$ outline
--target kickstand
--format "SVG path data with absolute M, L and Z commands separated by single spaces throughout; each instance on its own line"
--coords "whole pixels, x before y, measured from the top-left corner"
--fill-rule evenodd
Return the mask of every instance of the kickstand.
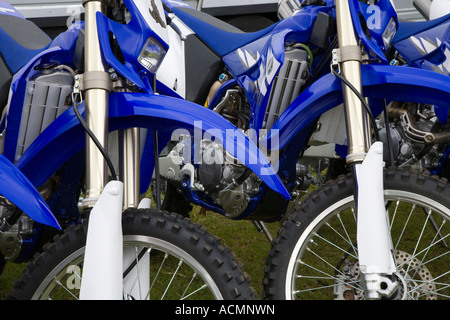
M 271 244 L 273 240 L 273 238 L 270 232 L 264 222 L 260 221 L 257 221 L 253 220 L 252 222 L 256 228 L 259 233 L 264 233 L 269 241 Z

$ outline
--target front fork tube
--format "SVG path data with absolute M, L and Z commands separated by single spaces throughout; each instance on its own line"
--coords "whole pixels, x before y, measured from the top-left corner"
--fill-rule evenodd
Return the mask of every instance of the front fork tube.
M 340 49 L 340 70 L 343 76 L 360 92 L 362 92 L 361 71 L 361 51 L 354 33 L 348 0 L 338 0 L 336 3 L 336 12 L 338 32 L 338 37 Z M 369 119 L 367 113 L 357 95 L 347 86 L 343 85 L 343 92 L 345 116 L 347 128 L 348 144 L 349 149 L 348 152 L 347 163 L 351 164 L 355 163 L 362 162 L 371 144 L 370 135 Z
M 120 175 L 123 181 L 112 181 L 106 184 L 108 173 L 105 159 L 92 139 L 87 134 L 86 141 L 86 194 L 83 204 L 83 210 L 90 210 L 82 284 L 80 294 L 80 299 L 123 299 L 123 260 L 130 260 L 128 252 L 123 253 L 123 246 L 121 222 L 122 210 L 131 207 L 137 207 L 139 203 L 139 167 L 140 153 L 139 128 L 123 129 L 120 141 L 119 158 L 121 165 Z M 107 150 L 109 93 L 111 89 L 111 81 L 107 72 L 99 43 L 96 16 L 98 12 L 104 12 L 106 0 L 82 0 L 85 8 L 85 71 L 83 85 L 85 92 L 85 115 L 88 126 L 102 146 Z
M 96 145 L 87 134 L 86 139 L 86 194 L 83 204 L 83 210 L 91 210 L 89 221 L 81 291 L 80 295 L 81 299 L 123 299 L 123 288 L 129 281 L 124 282 L 123 275 L 124 265 L 134 260 L 134 254 L 128 250 L 123 250 L 123 240 L 121 224 L 122 210 L 129 208 L 135 208 L 139 206 L 140 184 L 140 128 L 129 128 L 121 131 L 119 149 L 120 177 L 124 183 L 117 181 L 112 181 L 106 184 L 108 174 L 106 161 Z M 85 115 L 88 126 L 107 153 L 109 94 L 112 88 L 111 80 L 105 66 L 98 36 L 96 16 L 98 12 L 105 12 L 106 0 L 82 0 L 85 8 L 85 71 L 83 85 L 85 92 Z M 143 280 L 149 268 L 143 268 L 138 277 Z M 132 291 L 133 297 L 137 293 Z M 139 264 L 134 269 L 138 270 Z M 138 286 L 142 289 L 142 283 Z
M 139 206 L 140 194 L 139 190 L 140 186 L 140 128 L 131 128 L 122 130 L 119 135 L 120 146 L 119 150 L 120 164 L 120 172 L 121 180 L 123 181 L 125 190 L 124 193 L 124 209 L 131 208 L 136 208 Z
M 86 122 L 98 141 L 106 148 L 108 133 L 108 109 L 110 88 L 103 84 L 110 80 L 105 66 L 98 37 L 96 18 L 96 13 L 104 10 L 105 1 L 95 0 L 84 0 L 86 15 L 86 27 L 85 49 L 86 65 L 84 78 L 85 96 L 85 106 Z M 120 145 L 120 177 L 124 184 L 124 208 L 138 207 L 139 201 L 139 178 L 140 144 L 138 127 L 122 130 Z M 92 208 L 101 194 L 107 181 L 108 173 L 106 162 L 103 156 L 91 138 L 87 135 L 86 140 L 86 195 L 83 204 L 84 209 Z
M 123 184 L 119 181 L 113 181 L 106 185 L 107 177 L 107 167 L 105 159 L 91 138 L 86 133 L 86 194 L 82 204 L 83 210 L 90 211 L 80 294 L 80 299 L 85 300 L 122 299 L 123 286 L 122 277 L 123 246 L 121 221 L 123 202 Z M 85 114 L 87 125 L 105 150 L 107 145 L 108 119 L 107 108 L 109 104 L 110 79 L 107 73 L 100 46 L 96 17 L 97 13 L 105 12 L 106 1 L 101 0 L 83 0 L 85 11 L 85 72 L 83 76 L 83 88 L 85 92 Z
M 93 74 L 106 73 L 106 68 L 101 51 L 97 28 L 96 13 L 105 11 L 105 5 L 104 1 L 87 1 L 83 1 L 85 9 L 85 28 L 86 32 L 85 41 L 85 76 Z M 82 205 L 85 210 L 93 207 L 102 192 L 107 180 L 107 169 L 106 162 L 104 158 L 93 141 L 86 134 L 86 195 Z M 89 127 L 102 146 L 107 146 L 107 134 L 108 130 L 107 123 L 107 107 L 109 104 L 109 91 L 96 85 L 92 86 L 87 86 L 85 93 L 85 113 L 86 121 Z
M 149 199 L 145 198 L 140 203 L 140 156 L 141 128 L 122 129 L 119 135 L 120 149 L 119 147 L 120 167 L 120 175 L 124 184 L 124 209 L 131 208 L 149 208 L 151 203 L 144 201 Z M 133 247 L 123 247 L 123 271 L 124 269 L 123 279 L 124 299 L 129 300 L 133 299 L 138 300 L 150 300 L 150 251 L 147 252 L 142 259 L 139 258 L 140 254 L 149 249 L 142 247 Z
M 353 167 L 357 216 L 357 237 L 360 268 L 365 286 L 366 299 L 378 299 L 384 296 L 390 297 L 396 290 L 396 284 L 390 278 L 396 271 L 392 253 L 392 248 L 384 199 L 383 182 L 383 148 L 381 142 L 377 142 L 371 147 L 371 138 L 369 118 L 361 100 L 348 86 L 343 84 L 343 93 L 348 141 L 348 150 L 347 163 Z M 340 51 L 339 64 L 341 75 L 351 83 L 357 91 L 362 92 L 361 71 L 362 60 L 361 51 L 354 30 L 348 0 L 336 0 L 336 13 Z

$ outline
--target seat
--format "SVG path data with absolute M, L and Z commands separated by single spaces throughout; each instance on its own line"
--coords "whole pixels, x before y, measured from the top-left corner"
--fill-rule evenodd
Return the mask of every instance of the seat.
M 37 54 L 49 46 L 51 39 L 37 26 L 32 22 L 27 20 L 11 6 L 9 4 L 1 2 L 0 7 L 5 9 L 4 13 L 0 14 L 0 113 L 6 104 L 8 96 L 9 89 L 13 75 Z
M 196 33 L 199 38 L 221 57 L 245 45 L 254 41 L 271 32 L 277 24 L 276 23 L 260 31 L 250 33 L 246 33 L 231 25 L 225 22 L 203 12 L 193 9 L 185 7 L 176 7 L 171 9 L 190 29 Z
M 50 44 L 51 40 L 41 29 L 32 22 L 28 20 L 14 16 L 0 14 L 0 41 L 1 39 L 0 51 L 13 74 L 19 70 L 24 65 L 34 56 L 46 48 Z

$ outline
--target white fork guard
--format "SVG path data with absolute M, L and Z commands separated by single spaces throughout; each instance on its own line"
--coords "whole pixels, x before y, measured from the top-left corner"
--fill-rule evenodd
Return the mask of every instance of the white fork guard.
M 362 164 L 356 165 L 356 169 L 358 189 L 357 211 L 358 215 L 357 232 L 357 237 L 360 267 L 362 272 L 366 274 L 374 273 L 391 275 L 396 272 L 396 268 L 392 253 L 392 243 L 390 235 L 388 217 L 385 206 L 383 187 L 383 143 L 377 142 L 372 145 Z
M 123 300 L 123 242 L 122 227 L 123 183 L 119 181 L 112 181 L 107 184 L 95 205 L 90 214 L 89 221 L 85 255 L 80 294 L 80 300 Z

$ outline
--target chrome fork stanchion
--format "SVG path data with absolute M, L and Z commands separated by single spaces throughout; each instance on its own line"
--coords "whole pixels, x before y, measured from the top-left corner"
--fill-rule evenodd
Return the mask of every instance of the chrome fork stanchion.
M 371 136 L 369 116 L 360 99 L 349 86 L 342 83 L 343 89 L 344 106 L 348 140 L 348 154 L 346 161 L 353 169 L 355 185 L 355 204 L 358 220 L 357 232 L 359 259 L 366 299 L 378 299 L 382 297 L 391 297 L 399 287 L 391 277 L 396 271 L 395 265 L 392 254 L 392 247 L 384 202 L 382 163 L 382 143 L 378 142 L 371 146 Z M 336 15 L 339 45 L 339 49 L 335 51 L 333 57 L 332 68 L 338 67 L 340 73 L 358 92 L 362 93 L 361 69 L 362 61 L 362 49 L 358 44 L 358 40 L 355 33 L 348 0 L 336 0 Z
M 120 171 L 120 177 L 124 184 L 124 209 L 131 208 L 137 208 L 140 200 L 140 192 L 139 194 L 140 185 L 140 128 L 131 128 L 120 131 L 119 139 L 121 146 L 119 149 L 119 155 L 121 160 Z
M 85 8 L 85 71 L 82 85 L 85 92 L 85 116 L 87 124 L 97 139 L 103 147 L 107 146 L 107 135 L 108 131 L 107 112 L 107 107 L 109 104 L 109 91 L 111 90 L 112 84 L 109 74 L 106 71 L 105 63 L 102 55 L 98 36 L 96 16 L 98 12 L 105 12 L 106 1 L 83 0 L 83 4 Z M 86 140 L 86 194 L 83 203 L 83 209 L 92 208 L 96 201 L 99 197 L 107 181 L 107 168 L 105 159 L 93 141 L 87 135 Z
M 106 150 L 108 134 L 108 116 L 109 94 L 112 89 L 112 82 L 106 68 L 106 64 L 103 58 L 98 37 L 96 14 L 105 10 L 108 0 L 83 0 L 86 14 L 85 28 L 86 32 L 85 43 L 85 71 L 82 86 L 85 93 L 85 112 L 87 124 L 99 142 Z M 139 204 L 139 181 L 140 141 L 139 136 L 140 132 L 139 128 L 124 129 L 120 138 L 119 159 L 121 164 L 120 177 L 124 184 L 124 208 L 136 208 Z M 108 173 L 105 160 L 95 143 L 87 135 L 86 142 L 86 195 L 82 205 L 84 209 L 92 208 L 102 191 L 107 181 Z
M 360 92 L 362 92 L 361 75 L 362 52 L 355 35 L 348 0 L 336 0 L 336 12 L 339 47 L 339 63 L 341 74 Z M 369 119 L 366 111 L 363 107 L 362 103 L 355 93 L 347 86 L 343 86 L 343 91 L 345 114 L 347 127 L 348 145 L 349 149 L 347 159 L 347 164 L 361 163 L 364 159 L 371 145 Z

